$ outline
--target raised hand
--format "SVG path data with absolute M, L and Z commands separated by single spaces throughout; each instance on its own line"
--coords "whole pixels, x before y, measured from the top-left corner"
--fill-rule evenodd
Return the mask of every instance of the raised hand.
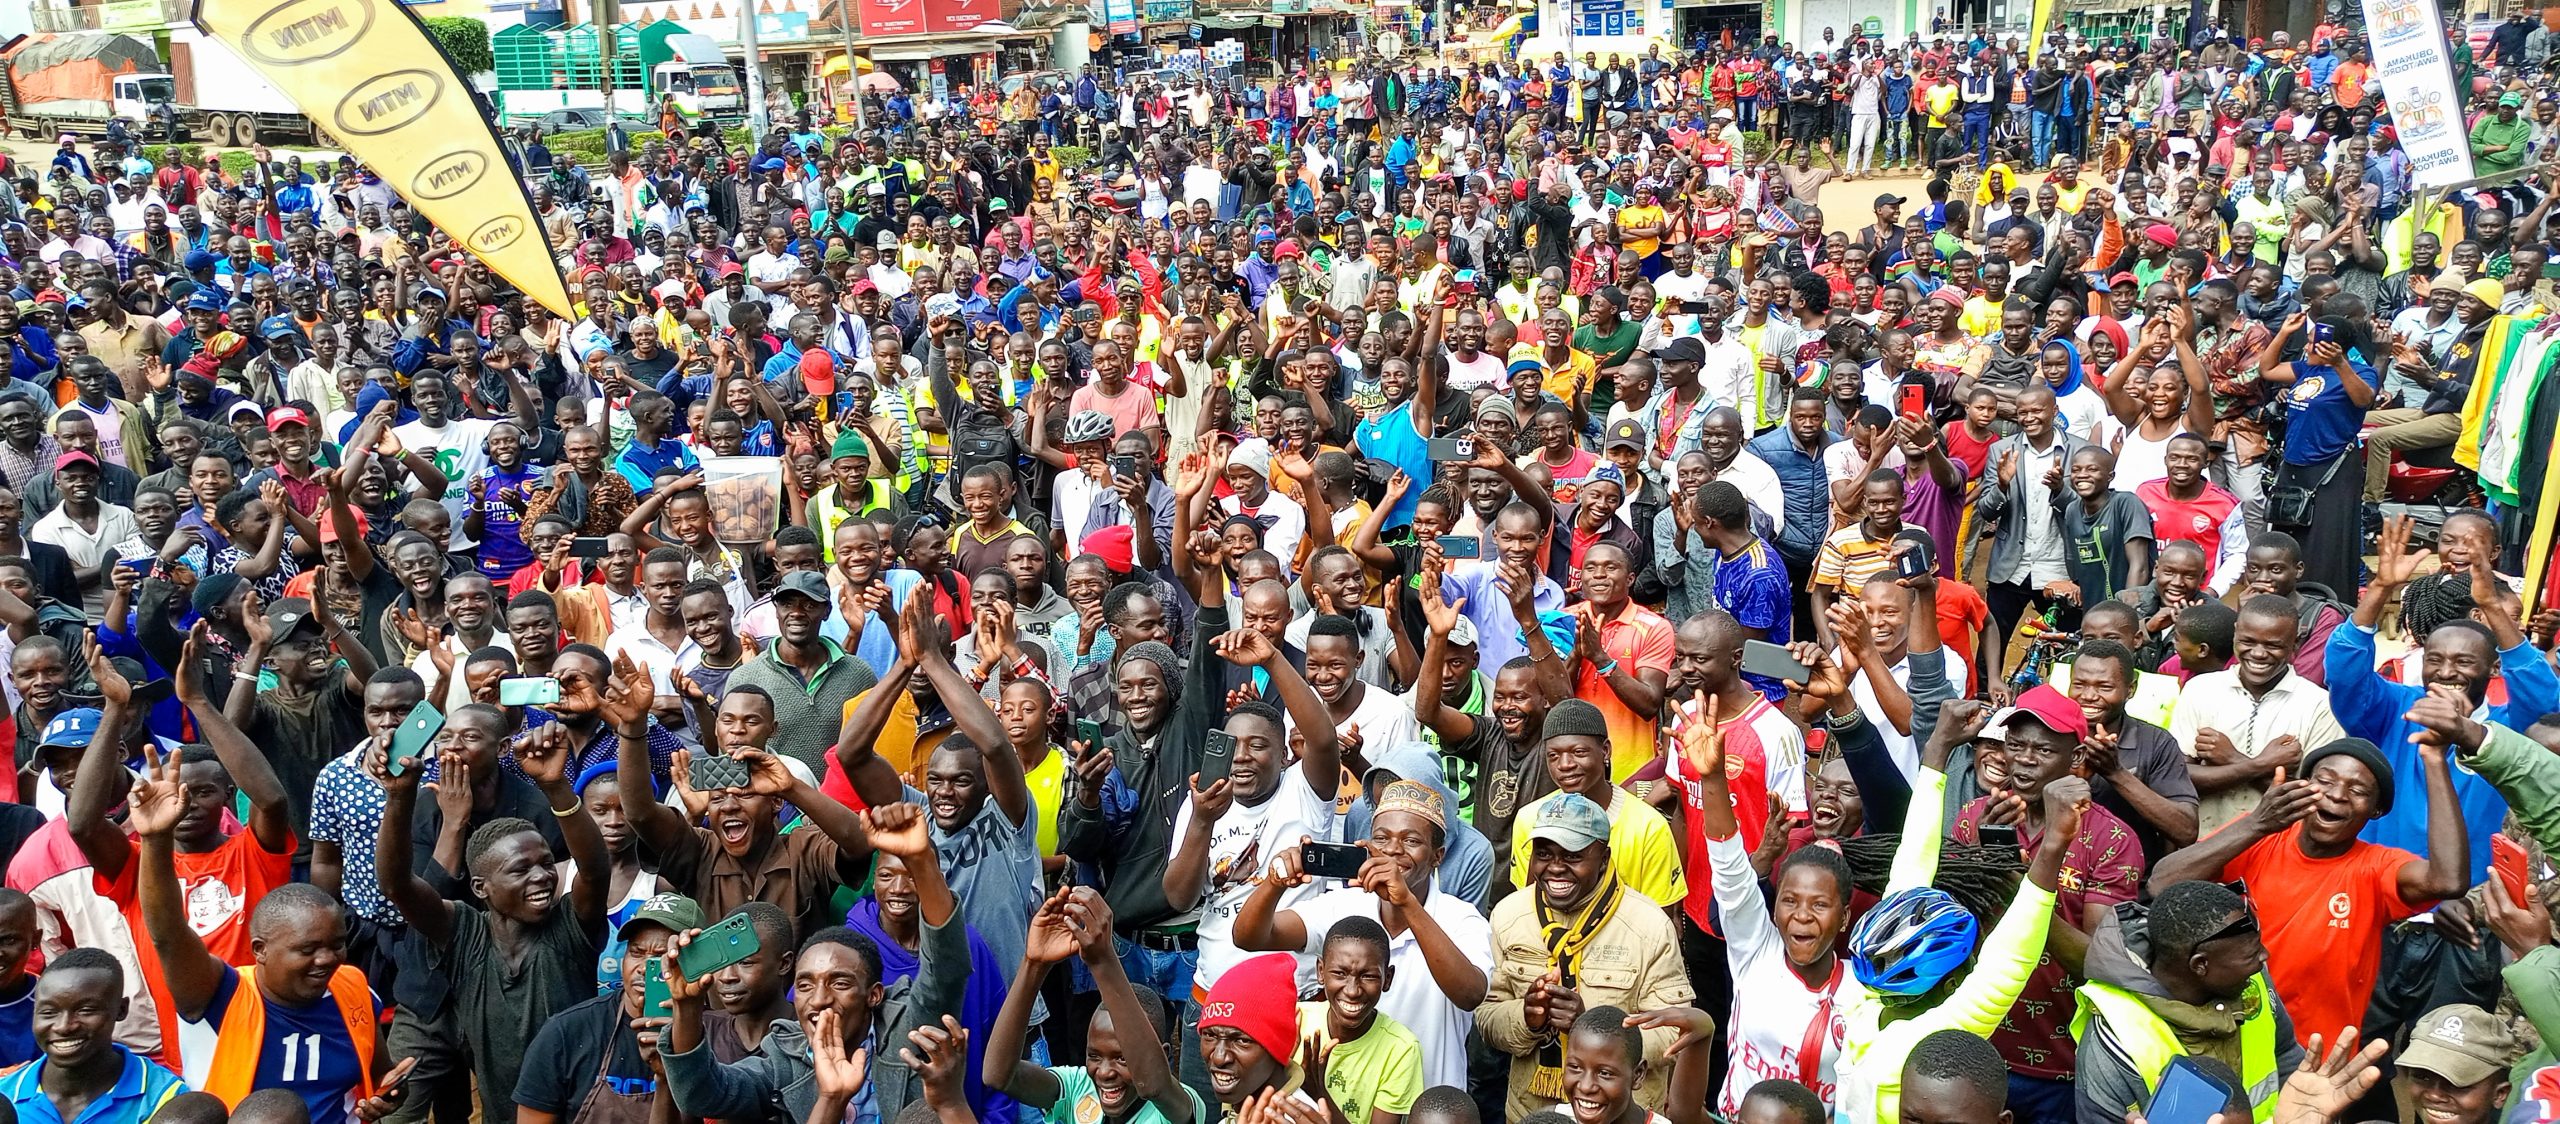
M 749 794 L 786 798 L 798 782 L 781 758 L 767 751 L 751 749 L 739 749 L 729 755 L 748 768 L 749 780 L 745 789 Z
M 272 624 L 266 619 L 264 598 L 252 587 L 245 594 L 240 612 L 241 623 L 253 646 L 262 648 L 272 644 L 274 637 Z
M 154 740 L 146 739 L 144 745 L 145 767 L 132 783 L 127 798 L 127 826 L 139 836 L 166 839 L 186 812 L 186 798 L 176 755 L 162 757 Z
M 555 722 L 525 732 L 514 747 L 514 756 L 521 771 L 539 786 L 548 787 L 565 783 L 568 779 L 569 737 L 565 727 Z
M 1026 958 L 1036 963 L 1049 964 L 1065 961 L 1078 955 L 1081 947 L 1080 937 L 1065 910 L 1065 904 L 1070 888 L 1062 887 L 1058 892 L 1047 897 L 1037 908 L 1030 921 L 1026 947 Z
M 1088 886 L 1072 886 L 1064 889 L 1062 908 L 1072 929 L 1078 937 L 1081 955 L 1090 963 L 1101 959 L 1115 957 L 1113 915 L 1107 902 L 1097 890 Z
M 1787 688 L 1829 705 L 1849 696 L 1852 668 L 1833 657 L 1830 652 L 1815 643 L 1799 641 L 1789 646 L 1790 654 L 1798 661 L 1811 667 L 1811 680 L 1803 683 L 1786 682 Z
M 2357 1050 L 2358 1028 L 2352 1025 L 2341 1028 L 2334 1044 L 2324 1052 L 2322 1035 L 2312 1034 L 2299 1068 L 2283 1082 L 2269 1124 L 2330 1124 L 2382 1081 L 2378 1062 L 2389 1053 L 2390 1043 L 2387 1039 L 2366 1044 Z
M 1683 762 L 1692 777 L 1722 777 L 1724 757 L 1723 736 L 1719 723 L 1720 699 L 1709 693 L 1702 710 L 1694 710 L 1685 716 L 1687 720 L 1682 728 L 1680 750 Z
M 812 1017 L 810 1031 L 813 1075 L 822 1096 L 847 1101 L 859 1094 L 867 1079 L 867 1051 L 857 1047 L 848 1053 L 840 1017 L 833 1008 L 822 1008 Z
M 2387 518 L 2380 537 L 2373 581 L 2376 585 L 2393 588 L 2405 585 L 2412 581 L 2424 564 L 2435 557 L 2433 550 L 2422 549 L 2412 553 L 2409 548 L 2414 523 L 2406 514 Z
M 602 688 L 597 700 L 598 711 L 617 732 L 630 736 L 644 736 L 655 697 L 648 674 L 633 661 L 627 651 L 615 656 L 612 677 Z M 596 686 L 588 685 L 587 690 L 596 691 Z
M 394 1113 L 405 1099 L 408 1089 L 405 1083 L 418 1062 L 414 1056 L 397 1061 L 377 1085 L 378 1092 L 373 1096 L 361 1099 L 351 1108 L 351 1115 L 360 1120 L 369 1122 L 382 1119 Z
M 2287 769 L 2279 767 L 2276 771 L 2268 788 L 2255 808 L 2250 814 L 2264 834 L 2272 835 L 2307 818 L 2316 804 L 2319 795 L 2317 786 L 2304 779 L 2286 780 Z
M 871 809 L 866 813 L 870 839 L 877 850 L 898 856 L 910 863 L 939 861 L 934 857 L 925 814 L 913 805 L 898 803 Z
M 963 1075 L 966 1068 L 969 1033 L 954 1016 L 945 1014 L 939 1026 L 927 1025 L 916 1027 L 908 1035 L 915 1048 L 901 1048 L 900 1057 L 922 1081 L 926 1100 L 934 1106 L 963 1105 Z
M 104 655 L 94 632 L 84 634 L 84 656 L 100 694 L 108 705 L 118 707 L 129 705 L 132 689 L 130 682 Z
M 1693 1047 L 1703 1047 L 1712 1041 L 1716 1023 L 1710 1014 L 1696 1007 L 1673 1006 L 1628 1014 L 1623 1025 L 1640 1030 L 1673 1027 L 1679 1034 L 1665 1052 L 1674 1057 Z
M 1454 631 L 1466 605 L 1466 598 L 1460 597 L 1453 604 L 1445 598 L 1441 581 L 1435 579 L 1421 582 L 1420 604 L 1428 626 L 1433 634 L 1444 638 Z
M 2434 684 L 2403 717 L 2421 727 L 2407 736 L 2409 742 L 2442 753 L 2456 746 L 2468 750 L 2477 750 L 2486 740 L 2486 728 L 2471 718 L 2473 707 L 2460 688 L 2447 684 Z
M 426 785 L 434 794 L 438 808 L 447 823 L 467 822 L 473 807 L 471 770 L 467 758 L 459 752 L 446 750 L 438 754 L 438 778 Z
M 1213 644 L 1220 658 L 1240 666 L 1266 666 L 1279 657 L 1277 651 L 1269 637 L 1258 630 L 1249 627 L 1232 630 L 1215 638 Z

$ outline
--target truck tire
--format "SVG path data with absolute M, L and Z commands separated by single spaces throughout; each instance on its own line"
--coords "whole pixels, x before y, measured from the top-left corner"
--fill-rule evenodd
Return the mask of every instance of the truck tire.
M 205 143 L 213 147 L 227 147 L 232 144 L 230 120 L 221 114 L 208 114 L 204 121 Z
M 254 115 L 242 113 L 232 117 L 233 144 L 245 147 L 258 143 L 259 127 Z

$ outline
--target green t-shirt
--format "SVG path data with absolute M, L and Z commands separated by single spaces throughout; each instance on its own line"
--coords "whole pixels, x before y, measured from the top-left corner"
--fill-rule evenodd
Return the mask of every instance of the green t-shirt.
M 2526 155 L 2525 146 L 2532 133 L 2533 123 L 2520 114 L 2514 122 L 2500 122 L 2494 113 L 2484 117 L 2473 126 L 2470 137 L 2474 150 L 2475 167 L 2482 175 L 2518 168 Z M 2504 146 L 2502 151 L 2492 153 L 2479 151 L 2485 145 Z
M 1323 1063 L 1326 1093 L 1348 1122 L 1366 1124 L 1375 1108 L 1399 1116 L 1409 1113 L 1423 1088 L 1421 1049 L 1413 1033 L 1382 1012 L 1376 1015 L 1368 1031 L 1355 1040 L 1333 1044 Z M 1301 1038 L 1310 1035 L 1328 1041 L 1325 1002 L 1300 1003 L 1298 1016 Z
M 1104 1124 L 1105 1113 L 1093 1082 L 1085 1067 L 1055 1066 L 1047 1069 L 1061 1084 L 1058 1099 L 1047 1109 L 1046 1124 Z M 1167 1120 L 1153 1104 L 1142 1099 L 1125 1124 L 1167 1124 Z M 1192 1119 L 1195 1123 L 1212 1119 L 1196 1092 L 1177 1083 L 1191 1103 Z

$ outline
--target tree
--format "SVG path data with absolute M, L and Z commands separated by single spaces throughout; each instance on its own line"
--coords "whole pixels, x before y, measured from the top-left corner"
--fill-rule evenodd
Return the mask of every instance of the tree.
M 465 76 L 495 70 L 489 30 L 483 20 L 467 17 L 426 17 L 422 22 L 437 41 L 446 55 Z

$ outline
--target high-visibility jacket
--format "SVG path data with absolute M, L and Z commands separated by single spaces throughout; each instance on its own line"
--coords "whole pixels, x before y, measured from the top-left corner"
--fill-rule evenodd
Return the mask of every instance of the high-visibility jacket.
M 2077 989 L 2078 1002 L 2069 1031 L 2083 1049 L 2112 1048 L 2155 1090 L 2171 1061 L 2189 1053 L 2168 1022 L 2157 1015 L 2135 993 L 2093 980 Z M 2249 985 L 2261 991 L 2258 1012 L 2240 1027 L 2241 1076 L 2251 1108 L 2253 1124 L 2266 1124 L 2271 1118 L 2282 1079 L 2278 1064 L 2279 1047 L 2271 986 L 2262 973 Z M 2103 1043 L 2093 1043 L 2087 1037 L 2094 1015 L 2104 1019 Z

